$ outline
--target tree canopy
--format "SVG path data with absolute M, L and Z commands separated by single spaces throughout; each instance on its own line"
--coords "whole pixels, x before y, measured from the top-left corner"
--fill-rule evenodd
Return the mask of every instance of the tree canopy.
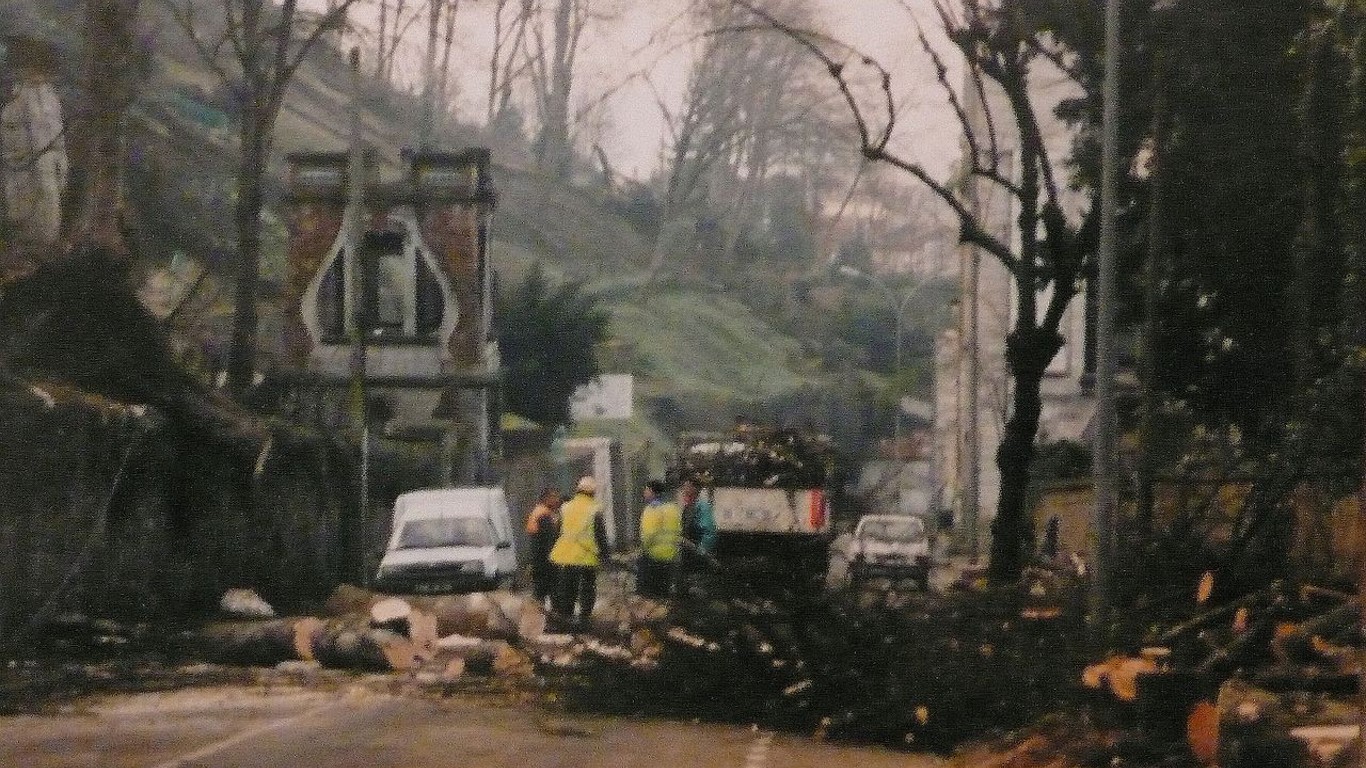
M 570 399 L 577 387 L 590 381 L 600 373 L 595 351 L 597 345 L 606 339 L 610 317 L 594 296 L 585 292 L 580 281 L 567 281 L 553 285 L 538 262 L 511 291 L 498 290 L 495 299 L 495 323 L 504 371 L 504 409 L 547 426 L 568 423 Z

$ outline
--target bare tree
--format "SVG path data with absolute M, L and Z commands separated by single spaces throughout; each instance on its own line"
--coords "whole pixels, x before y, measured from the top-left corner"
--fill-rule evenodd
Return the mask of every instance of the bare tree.
M 378 16 L 378 27 L 376 41 L 375 75 L 377 79 L 387 82 L 386 63 L 388 59 L 387 53 L 390 39 L 389 25 L 390 9 L 390 0 L 378 0 L 379 5 Z
M 441 47 L 441 58 L 437 70 L 435 88 L 436 96 L 442 101 L 443 107 L 439 115 L 444 116 L 451 111 L 450 106 L 455 97 L 453 86 L 454 82 L 450 77 L 451 56 L 454 44 L 456 27 L 455 23 L 460 4 L 459 0 L 444 0 L 445 11 L 443 37 Z
M 490 131 L 497 133 L 504 129 L 510 117 L 515 86 L 529 70 L 530 57 L 526 56 L 529 30 L 537 9 L 536 0 L 496 0 L 494 11 L 494 33 L 493 46 L 490 58 L 490 72 L 487 99 L 486 123 Z
M 798 66 L 803 51 L 781 37 L 753 37 L 752 16 L 724 3 L 707 3 L 697 8 L 697 23 L 704 31 L 703 44 L 694 61 L 681 109 L 675 113 L 661 102 L 669 132 L 661 194 L 661 227 L 653 251 L 650 270 L 658 275 L 672 252 L 691 239 L 684 234 L 703 211 L 720 214 L 723 231 L 722 258 L 730 259 L 745 228 L 757 218 L 768 196 L 769 182 L 777 174 L 797 174 L 808 187 L 815 185 L 811 176 L 829 150 L 832 125 L 823 117 L 829 111 L 819 108 L 822 97 Z M 803 0 L 772 3 L 789 19 L 810 19 L 811 11 Z
M 398 52 L 402 49 L 407 35 L 413 26 L 421 17 L 421 7 L 411 5 L 405 0 L 380 0 L 379 19 L 379 26 L 376 37 L 375 70 L 376 78 L 385 83 L 392 83 L 394 78 L 394 66 Z M 440 0 L 429 0 L 428 8 L 433 7 L 434 2 L 439 4 Z
M 1050 362 L 1064 344 L 1059 328 L 1094 250 L 1098 206 L 1093 204 L 1080 226 L 1069 222 L 1063 210 L 1060 190 L 1039 118 L 1043 107 L 1034 101 L 1030 72 L 1047 47 L 1015 0 L 969 0 L 957 13 L 940 1 L 935 6 L 950 41 L 967 62 L 971 92 L 982 108 L 974 115 L 948 82 L 948 67 L 921 32 L 922 46 L 932 58 L 941 84 L 960 124 L 967 149 L 964 172 L 972 184 L 959 184 L 938 178 L 891 144 L 900 115 L 891 89 L 891 75 L 874 60 L 820 35 L 788 25 L 746 0 L 734 0 L 768 25 L 803 45 L 823 65 L 844 98 L 859 136 L 858 150 L 866 159 L 896 167 L 922 183 L 951 209 L 958 222 L 960 241 L 978 248 L 1001 263 L 1013 278 L 1016 309 L 1005 347 L 1006 364 L 1013 381 L 1011 404 L 996 458 L 1001 477 L 1001 491 L 993 531 L 989 577 L 1000 582 L 1017 580 L 1024 564 L 1025 545 L 1030 535 L 1025 498 L 1042 408 L 1041 381 Z M 992 231 L 973 204 L 972 193 L 977 184 L 989 185 L 1014 200 L 1017 230 L 1025 235 L 1013 243 Z M 880 107 L 869 107 L 860 78 L 869 75 Z M 1004 98 L 1004 114 L 995 114 L 988 93 L 997 88 Z M 1009 155 L 1018 159 L 1013 171 L 1001 160 Z
M 572 140 L 575 125 L 570 124 L 575 116 L 570 110 L 579 53 L 584 33 L 592 22 L 605 16 L 594 11 L 592 0 L 542 0 L 541 17 L 549 16 L 549 22 L 532 24 L 529 57 L 529 73 L 539 120 L 538 135 L 535 144 L 535 156 L 539 170 L 556 179 L 566 179 L 570 176 L 573 154 Z
M 233 87 L 240 102 L 239 137 L 239 164 L 236 193 L 235 222 L 238 244 L 235 309 L 228 373 L 229 388 L 239 392 L 250 386 L 254 372 L 257 337 L 257 291 L 259 280 L 261 242 L 260 219 L 264 204 L 264 184 L 278 116 L 292 78 L 325 33 L 341 27 L 354 0 L 339 0 L 323 13 L 309 13 L 298 8 L 298 0 L 285 0 L 277 7 L 268 0 L 218 0 L 224 15 L 218 20 L 201 17 L 202 3 L 195 0 L 161 0 L 194 43 L 202 59 L 223 81 Z
M 108 249 L 110 253 L 123 255 L 126 249 L 118 226 L 122 206 L 121 185 L 127 112 L 135 92 L 136 27 L 140 8 L 139 0 L 88 0 L 85 19 L 86 69 L 83 112 L 76 138 L 76 154 L 86 181 L 76 198 L 68 229 L 74 240 L 82 240 Z
M 422 68 L 422 109 L 418 144 L 428 147 L 448 110 L 450 95 L 448 91 L 451 83 L 449 79 L 450 56 L 454 43 L 455 19 L 459 6 L 458 0 L 427 0 L 427 35 Z

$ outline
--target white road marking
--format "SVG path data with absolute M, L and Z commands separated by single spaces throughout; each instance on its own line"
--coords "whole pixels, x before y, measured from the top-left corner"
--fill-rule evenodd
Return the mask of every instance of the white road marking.
M 745 768 L 765 768 L 768 763 L 768 755 L 774 736 L 773 732 L 763 732 L 751 746 L 747 754 L 745 762 Z
M 193 762 L 272 731 L 283 729 L 341 705 L 337 702 L 331 702 L 290 717 L 277 719 L 256 727 L 243 731 L 180 756 L 157 764 L 148 768 L 184 768 Z

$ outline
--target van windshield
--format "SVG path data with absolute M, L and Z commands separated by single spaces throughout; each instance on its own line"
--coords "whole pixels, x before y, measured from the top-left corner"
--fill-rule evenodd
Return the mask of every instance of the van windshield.
M 894 519 L 867 520 L 863 521 L 862 535 L 868 538 L 891 542 L 914 542 L 924 537 L 924 528 L 923 523 L 919 518 L 907 517 Z
M 486 547 L 492 545 L 492 534 L 488 522 L 482 518 L 464 517 L 452 517 L 411 520 L 404 524 L 397 543 L 396 549 L 413 549 L 458 546 Z

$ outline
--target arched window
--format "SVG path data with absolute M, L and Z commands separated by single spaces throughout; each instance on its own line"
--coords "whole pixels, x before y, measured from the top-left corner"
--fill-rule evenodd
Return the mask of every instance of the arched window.
M 361 321 L 369 338 L 377 340 L 432 340 L 440 328 L 445 317 L 445 296 L 437 276 L 418 249 L 411 247 L 406 231 L 382 230 L 366 232 L 362 238 L 360 251 L 364 270 Z M 317 304 L 317 318 L 322 341 L 335 343 L 347 342 L 345 269 L 347 260 L 344 248 L 329 265 L 319 285 Z
M 344 265 L 346 260 L 346 253 L 342 249 L 331 263 L 324 274 L 319 287 L 317 300 L 318 322 L 321 339 L 326 342 L 344 341 L 347 337 L 345 315 Z

